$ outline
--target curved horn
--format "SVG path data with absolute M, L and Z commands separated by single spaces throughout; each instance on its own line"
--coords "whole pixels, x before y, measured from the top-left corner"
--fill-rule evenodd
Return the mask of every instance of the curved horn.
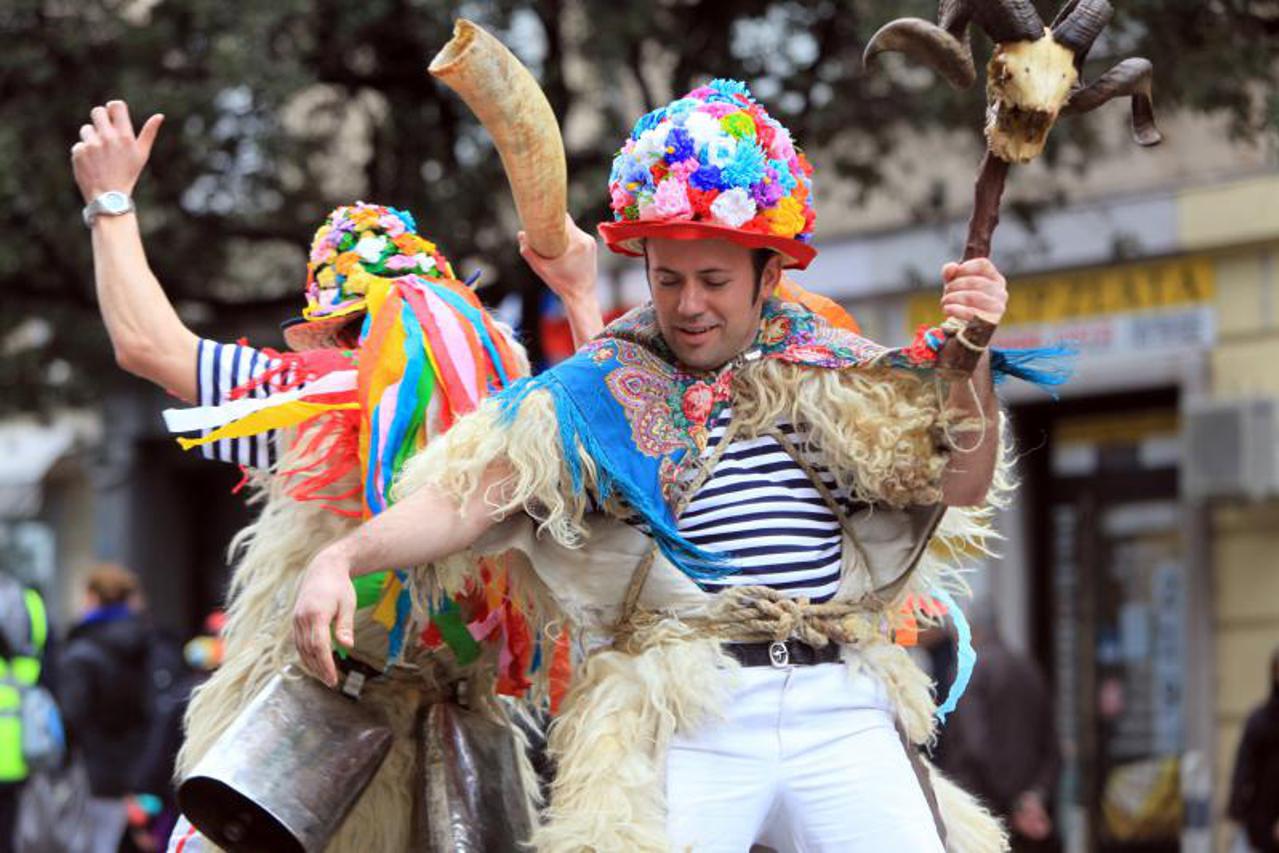
M 1000 44 L 1018 41 L 1037 41 L 1044 36 L 1044 26 L 1042 21 L 1030 0 L 982 0 L 972 4 L 971 11 L 975 22 L 991 39 Z
M 1099 35 L 1109 22 L 1113 14 L 1113 9 L 1108 0 L 1072 0 L 1061 12 L 1051 27 L 1054 39 L 1060 44 L 1069 49 L 1082 59 L 1087 53 Z
M 1162 140 L 1162 136 L 1155 123 L 1152 95 L 1152 64 L 1144 58 L 1130 58 L 1120 63 L 1086 87 L 1075 91 L 1063 109 L 1063 113 L 1080 114 L 1089 112 L 1116 97 L 1131 96 L 1133 128 L 1134 139 L 1143 146 L 1158 145 Z
M 509 181 L 520 219 L 533 250 L 550 259 L 562 255 L 568 245 L 566 222 L 567 171 L 563 143 L 556 117 L 538 84 L 516 57 L 494 37 L 470 21 L 458 19 L 453 37 L 429 65 L 429 72 L 459 94 L 493 138 Z
M 880 53 L 891 51 L 900 52 L 927 65 L 940 74 L 955 88 L 966 88 L 975 82 L 976 73 L 970 47 L 936 24 L 917 18 L 902 18 L 890 22 L 877 31 L 868 43 L 863 56 L 863 65 L 869 68 Z

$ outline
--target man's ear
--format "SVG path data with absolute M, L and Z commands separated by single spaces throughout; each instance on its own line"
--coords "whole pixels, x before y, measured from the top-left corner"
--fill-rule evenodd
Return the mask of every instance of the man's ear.
M 761 274 L 761 283 L 760 292 L 761 300 L 766 300 L 772 297 L 782 277 L 783 266 L 781 254 L 772 253 L 767 261 Z

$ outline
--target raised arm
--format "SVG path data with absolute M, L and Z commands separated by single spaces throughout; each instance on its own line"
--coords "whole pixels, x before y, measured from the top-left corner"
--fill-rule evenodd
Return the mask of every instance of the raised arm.
M 294 640 L 305 667 L 333 687 L 338 677 L 332 660 L 330 634 L 335 633 L 338 642 L 349 647 L 353 642 L 356 595 L 350 579 L 360 575 L 427 564 L 466 549 L 496 522 L 492 507 L 501 503 L 490 496 L 490 489 L 508 478 L 508 471 L 504 464 L 491 465 L 468 501 L 460 510 L 452 499 L 426 487 L 406 497 L 318 553 L 309 564 L 299 589 L 293 617 Z
M 96 288 L 100 308 L 119 366 L 166 389 L 188 402 L 195 402 L 198 337 L 183 324 L 149 266 L 135 212 L 112 216 L 98 215 L 91 232 Z M 87 205 L 108 190 L 131 195 L 148 158 L 164 116 L 152 115 L 136 135 L 125 102 L 115 100 L 91 110 L 91 123 L 81 126 L 80 139 L 70 150 L 75 179 Z
M 518 235 L 521 255 L 545 283 L 563 302 L 572 333 L 575 348 L 580 347 L 602 331 L 604 326 L 597 295 L 597 243 L 593 237 L 580 229 L 566 213 L 569 247 L 559 258 L 549 259 L 538 254 L 529 246 L 523 230 Z
M 949 405 L 959 418 L 980 420 L 985 425 L 983 430 L 958 433 L 960 448 L 953 451 L 942 480 L 943 502 L 951 506 L 969 506 L 979 504 L 984 500 L 992 482 L 997 460 L 999 441 L 999 412 L 987 352 L 980 360 L 970 383 L 958 383 L 952 386 Z M 978 314 L 997 324 L 1002 317 L 1007 304 L 1007 288 L 1005 279 L 988 259 L 981 258 L 961 263 L 949 263 L 943 269 L 944 293 L 940 304 L 945 314 L 965 321 Z

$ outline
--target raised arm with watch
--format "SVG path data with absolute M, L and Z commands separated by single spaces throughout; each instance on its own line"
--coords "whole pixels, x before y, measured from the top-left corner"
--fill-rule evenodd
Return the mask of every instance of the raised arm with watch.
M 91 110 L 91 122 L 80 127 L 80 139 L 70 150 L 75 179 L 85 203 L 82 218 L 91 231 L 97 297 L 118 364 L 125 370 L 162 386 L 186 401 L 195 401 L 195 365 L 198 339 L 182 322 L 148 263 L 131 196 L 154 144 L 164 116 L 152 115 L 136 134 L 125 103 L 116 99 Z

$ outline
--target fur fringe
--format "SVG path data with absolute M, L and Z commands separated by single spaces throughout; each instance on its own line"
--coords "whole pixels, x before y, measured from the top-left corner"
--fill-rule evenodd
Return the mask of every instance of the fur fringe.
M 517 511 L 526 512 L 539 523 L 539 531 L 565 547 L 579 547 L 589 533 L 584 520 L 588 493 L 594 489 L 595 467 L 589 456 L 579 450 L 579 460 L 586 488 L 578 493 L 566 487 L 568 470 L 555 437 L 560 433 L 551 393 L 536 389 L 523 398 L 511 424 L 500 399 L 490 398 L 407 463 L 394 491 L 398 498 L 429 485 L 453 497 L 460 507 L 472 496 L 489 466 L 503 463 L 510 473 L 491 488 L 486 500 L 499 518 Z
M 739 420 L 739 437 L 752 437 L 773 428 L 782 419 L 808 428 L 809 443 L 836 478 L 838 485 L 862 501 L 896 507 L 934 504 L 940 500 L 940 477 L 948 459 L 939 450 L 938 437 L 944 426 L 935 385 L 921 375 L 885 368 L 819 370 L 766 359 L 739 370 L 734 379 L 734 417 Z
M 1007 831 L 999 819 L 994 816 L 973 797 L 951 782 L 939 770 L 926 762 L 947 835 L 945 848 L 948 853 L 1002 853 L 1011 849 Z
M 664 759 L 667 745 L 674 731 L 687 731 L 719 716 L 731 693 L 736 663 L 723 654 L 715 640 L 689 637 L 688 629 L 674 619 L 656 629 L 653 645 L 635 656 L 609 649 L 590 655 L 565 703 L 565 710 L 551 725 L 549 745 L 558 767 L 544 824 L 534 834 L 534 845 L 540 853 L 574 853 L 585 850 L 666 853 Z

